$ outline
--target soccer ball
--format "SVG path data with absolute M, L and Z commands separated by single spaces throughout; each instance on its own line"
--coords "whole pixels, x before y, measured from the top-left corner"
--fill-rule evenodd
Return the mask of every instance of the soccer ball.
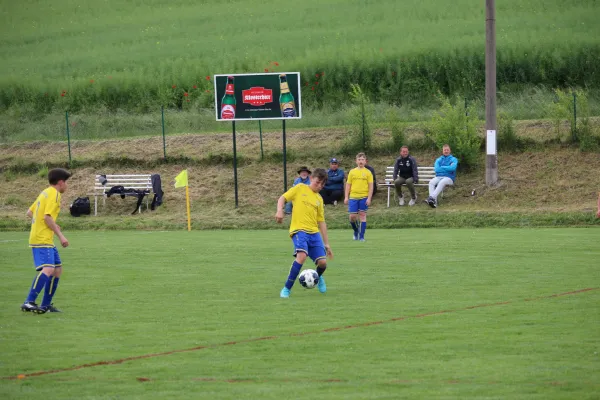
M 318 273 L 314 270 L 310 269 L 304 269 L 300 274 L 298 279 L 300 283 L 304 288 L 311 289 L 318 285 L 319 281 L 319 277 Z

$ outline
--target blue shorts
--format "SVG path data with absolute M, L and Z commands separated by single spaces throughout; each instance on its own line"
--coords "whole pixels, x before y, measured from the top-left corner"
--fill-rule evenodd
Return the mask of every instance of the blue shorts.
M 367 196 L 363 198 L 359 199 L 349 199 L 348 208 L 348 212 L 351 214 L 355 214 L 359 212 L 367 212 L 368 208 L 367 203 L 366 205 L 367 200 Z
M 303 252 L 307 254 L 316 264 L 318 260 L 326 258 L 326 251 L 322 239 L 321 234 L 317 232 L 317 233 L 310 234 L 303 231 L 299 231 L 291 236 L 293 242 L 294 248 L 294 257 L 299 252 Z
M 33 247 L 32 249 L 34 264 L 37 271 L 41 271 L 45 267 L 51 267 L 53 268 L 62 266 L 61 260 L 58 252 L 56 247 Z

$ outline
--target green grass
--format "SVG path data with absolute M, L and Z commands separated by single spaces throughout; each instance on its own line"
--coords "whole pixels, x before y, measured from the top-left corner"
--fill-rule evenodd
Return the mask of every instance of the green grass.
M 211 83 L 204 77 L 225 72 L 301 71 L 304 87 L 303 102 L 319 106 L 346 101 L 350 83 L 358 83 L 378 101 L 420 104 L 439 89 L 444 93 L 477 93 L 483 90 L 485 14 L 484 3 L 475 5 L 470 0 L 420 2 L 391 0 L 375 2 L 335 0 L 324 3 L 314 0 L 275 5 L 256 0 L 194 3 L 183 1 L 148 0 L 131 2 L 58 0 L 51 3 L 41 1 L 8 3 L 0 14 L 0 55 L 3 61 L 0 67 L 0 105 L 4 108 L 17 105 L 31 105 L 36 112 L 93 107 L 123 108 L 146 112 L 158 106 L 183 107 L 183 91 L 190 91 L 193 107 L 211 107 L 213 96 Z M 596 1 L 528 1 L 511 0 L 497 4 L 498 80 L 501 89 L 518 90 L 524 85 L 600 87 L 600 78 L 595 63 L 599 55 L 597 14 L 600 8 Z M 314 77 L 324 71 L 326 76 Z
M 597 334 L 600 278 L 597 266 L 600 230 L 572 229 L 500 229 L 368 230 L 366 243 L 351 242 L 349 229 L 329 232 L 336 258 L 329 262 L 327 295 L 295 287 L 289 301 L 277 297 L 290 265 L 290 242 L 283 231 L 108 232 L 66 232 L 72 245 L 60 252 L 66 269 L 54 302 L 65 313 L 37 316 L 24 314 L 18 310 L 33 276 L 26 233 L 0 233 L 0 267 L 5 273 L 1 284 L 0 377 L 58 371 L 22 379 L 0 381 L 0 394 L 5 399 L 42 397 L 67 399 L 122 398 L 158 399 L 171 398 L 255 399 L 470 398 L 593 399 L 599 391 L 599 338 Z M 144 357 L 117 363 L 110 362 L 130 357 Z M 595 290 L 555 296 L 588 288 Z

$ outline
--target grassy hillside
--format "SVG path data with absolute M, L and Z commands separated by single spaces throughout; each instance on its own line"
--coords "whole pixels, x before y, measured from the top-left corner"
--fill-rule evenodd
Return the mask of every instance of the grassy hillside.
M 189 169 L 193 229 L 280 228 L 273 222 L 276 200 L 283 191 L 283 170 L 281 158 L 281 132 L 265 132 L 263 147 L 265 158 L 261 162 L 259 137 L 254 133 L 242 133 L 237 136 L 238 162 L 239 208 L 235 209 L 231 134 L 168 136 L 169 155 L 167 162 L 162 160 L 162 140 L 158 137 L 95 141 L 77 141 L 73 142 L 74 176 L 69 182 L 69 191 L 64 197 L 62 224 L 71 229 L 184 229 L 186 225 L 185 208 L 185 190 L 172 188 L 174 177 L 183 169 Z M 383 228 L 420 227 L 600 225 L 595 216 L 600 179 L 600 160 L 597 153 L 588 153 L 549 142 L 542 145 L 543 135 L 551 126 L 517 124 L 517 133 L 540 144 L 523 153 L 499 152 L 500 185 L 494 188 L 487 188 L 485 184 L 484 155 L 480 159 L 480 166 L 469 171 L 459 170 L 456 187 L 447 192 L 436 211 L 421 202 L 415 207 L 386 207 L 386 192 L 378 193 L 369 212 L 369 226 Z M 47 166 L 66 165 L 67 150 L 63 142 L 31 142 L 2 145 L 0 155 L 0 229 L 26 229 L 28 222 L 24 216 L 25 209 L 46 184 Z M 131 199 L 110 198 L 98 217 L 73 218 L 68 216 L 67 207 L 76 197 L 90 194 L 95 173 L 159 173 L 162 177 L 166 203 L 155 211 L 130 216 L 136 203 Z M 345 132 L 331 130 L 291 131 L 288 136 L 287 183 L 291 184 L 298 166 L 327 167 L 329 158 L 343 139 Z M 393 163 L 397 153 L 381 151 L 370 155 L 370 162 L 381 180 L 387 166 Z M 344 206 L 332 207 L 326 209 L 330 226 L 336 228 L 347 228 L 347 214 Z M 411 152 L 422 165 L 431 165 L 439 154 L 435 151 L 415 149 Z M 341 156 L 341 166 L 346 172 L 353 167 L 353 156 Z M 389 133 L 382 131 L 376 134 L 376 144 L 390 141 Z M 419 188 L 421 201 L 427 194 L 427 188 Z
M 254 1 L 199 2 L 146 0 L 133 2 L 57 0 L 53 2 L 35 1 L 6 3 L 0 13 L 0 108 L 29 104 L 36 112 L 46 112 L 54 108 L 75 110 L 100 106 L 145 111 L 157 105 L 178 106 L 184 91 L 192 92 L 193 107 L 206 107 L 212 104 L 211 84 L 205 77 L 224 72 L 301 71 L 303 78 L 305 104 L 319 106 L 345 101 L 349 83 L 358 82 L 376 101 L 423 103 L 431 93 L 478 92 L 483 88 L 485 14 L 483 4 L 468 0 L 446 1 L 306 1 L 277 4 Z M 600 87 L 600 77 L 595 62 L 600 56 L 600 27 L 597 23 L 600 7 L 597 1 L 531 1 L 509 0 L 497 4 L 498 78 L 501 90 L 517 90 L 524 85 Z

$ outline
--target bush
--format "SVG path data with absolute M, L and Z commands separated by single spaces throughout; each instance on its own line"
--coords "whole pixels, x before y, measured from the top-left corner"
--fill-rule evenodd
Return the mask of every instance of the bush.
M 373 105 L 368 97 L 362 90 L 358 84 L 351 84 L 350 96 L 353 104 L 350 111 L 350 116 L 351 120 L 349 130 L 340 150 L 344 154 L 348 155 L 355 154 L 362 151 L 367 152 L 371 149 L 372 137 L 371 122 L 374 110 Z
M 460 168 L 470 168 L 476 166 L 479 160 L 480 151 L 482 140 L 477 131 L 482 122 L 476 117 L 473 104 L 465 108 L 457 96 L 454 105 L 451 103 L 449 98 L 442 98 L 442 104 L 440 110 L 434 115 L 430 125 L 432 130 L 434 141 L 439 149 L 446 143 L 450 145 L 453 154 L 459 161 Z
M 519 151 L 523 150 L 524 145 L 524 141 L 517 137 L 516 132 L 514 126 L 514 121 L 508 114 L 504 113 L 500 113 L 498 120 L 498 128 L 497 126 L 498 134 L 498 149 L 506 151 Z
M 567 90 L 555 89 L 555 101 L 548 105 L 547 110 L 548 116 L 553 120 L 557 141 L 569 141 L 572 143 L 578 143 L 580 140 L 578 133 L 577 124 L 578 119 L 582 121 L 589 117 L 589 110 L 588 97 L 586 92 L 580 89 L 574 90 Z M 570 129 L 570 137 L 563 138 L 561 126 L 565 120 L 568 121 Z
M 600 150 L 600 129 L 592 127 L 589 118 L 582 118 L 580 126 L 577 130 L 579 141 L 580 150 L 583 151 L 594 152 Z

